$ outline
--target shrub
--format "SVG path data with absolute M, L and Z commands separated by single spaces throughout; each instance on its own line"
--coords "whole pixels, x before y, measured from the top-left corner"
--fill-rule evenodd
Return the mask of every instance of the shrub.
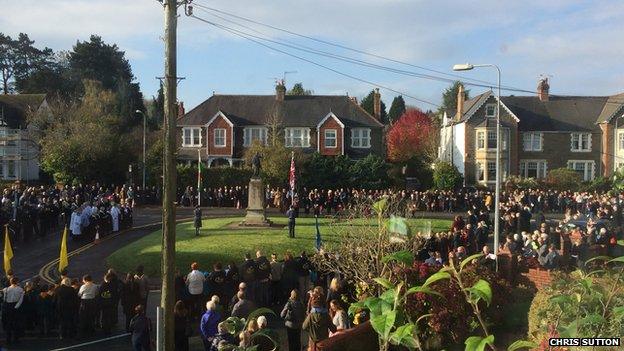
M 462 185 L 463 181 L 463 177 L 457 168 L 453 165 L 448 162 L 443 161 L 439 161 L 434 164 L 433 180 L 434 188 L 442 190 L 452 190 Z
M 524 178 L 517 176 L 508 176 L 505 182 L 505 187 L 510 190 L 521 189 L 536 189 L 540 187 L 540 185 L 536 179 L 532 178 Z
M 529 314 L 529 338 L 539 343 L 555 332 L 562 337 L 611 337 L 624 335 L 624 291 L 620 287 L 624 278 L 621 273 L 621 268 L 615 268 L 592 272 L 588 275 L 578 271 L 571 274 L 561 276 L 547 287 L 538 292 L 532 303 Z
M 565 190 L 578 191 L 581 185 L 581 178 L 579 174 L 573 170 L 566 168 L 558 168 L 552 170 L 549 172 L 545 182 L 548 187 L 552 189 L 564 191 Z

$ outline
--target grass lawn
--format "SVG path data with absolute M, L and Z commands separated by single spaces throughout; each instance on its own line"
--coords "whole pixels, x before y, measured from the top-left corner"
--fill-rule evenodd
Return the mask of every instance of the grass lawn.
M 278 253 L 280 257 L 289 250 L 296 254 L 304 250 L 311 252 L 315 249 L 315 232 L 314 218 L 301 218 L 297 219 L 296 238 L 292 239 L 288 238 L 286 229 L 236 229 L 226 228 L 229 224 L 242 222 L 242 218 L 203 219 L 202 235 L 195 238 L 193 224 L 189 222 L 177 225 L 176 262 L 178 267 L 182 272 L 186 272 L 192 262 L 199 262 L 201 270 L 212 270 L 212 263 L 221 262 L 225 265 L 229 262 L 234 262 L 238 264 L 242 261 L 246 252 L 254 252 L 260 248 L 267 256 L 273 252 Z M 134 271 L 137 265 L 143 264 L 147 275 L 153 277 L 160 276 L 161 248 L 162 231 L 158 230 L 118 250 L 107 258 L 107 264 L 120 272 Z M 430 227 L 432 231 L 447 231 L 452 221 L 433 219 L 414 219 L 409 221 L 413 232 L 427 232 Z M 319 219 L 323 242 L 329 246 L 338 240 L 338 236 L 332 226 L 347 225 L 339 222 L 329 225 L 330 219 Z M 286 226 L 287 218 L 271 218 L 275 223 Z

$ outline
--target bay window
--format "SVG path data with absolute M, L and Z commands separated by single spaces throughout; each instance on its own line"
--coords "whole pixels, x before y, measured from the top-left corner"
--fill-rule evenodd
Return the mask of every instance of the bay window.
M 216 128 L 218 129 L 214 129 L 214 146 L 217 147 L 225 147 L 226 145 L 226 129 L 220 128 Z
M 337 146 L 337 130 L 335 129 L 326 129 L 324 132 L 324 146 L 327 148 L 336 148 Z

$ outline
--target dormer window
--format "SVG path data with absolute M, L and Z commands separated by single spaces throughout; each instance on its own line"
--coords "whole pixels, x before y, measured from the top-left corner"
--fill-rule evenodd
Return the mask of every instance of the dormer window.
M 485 109 L 486 115 L 486 117 L 490 118 L 494 118 L 496 117 L 496 113 L 497 105 L 495 104 L 487 104 Z

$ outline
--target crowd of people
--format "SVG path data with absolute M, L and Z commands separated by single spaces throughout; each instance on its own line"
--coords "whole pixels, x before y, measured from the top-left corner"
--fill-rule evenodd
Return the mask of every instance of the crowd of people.
M 98 231 L 102 234 L 132 226 L 132 211 L 134 203 L 133 187 L 119 186 L 106 187 L 97 185 L 22 187 L 15 185 L 3 190 L 0 202 L 0 226 L 8 225 L 12 243 L 16 245 L 20 242 L 28 242 L 36 238 L 43 239 L 49 234 L 68 226 L 73 238 L 78 239 L 88 237 Z
M 41 336 L 57 336 L 61 339 L 73 339 L 77 337 L 89 337 L 95 334 L 96 328 L 100 328 L 105 335 L 110 335 L 118 323 L 118 308 L 120 304 L 126 317 L 125 328 L 129 331 L 138 329 L 132 319 L 137 315 L 138 309 L 143 310 L 146 305 L 148 293 L 148 282 L 142 267 L 138 267 L 135 274 L 128 274 L 122 281 L 113 270 L 108 270 L 100 284 L 96 284 L 90 275 L 84 275 L 82 279 L 70 278 L 66 270 L 62 271 L 59 280 L 54 284 L 44 284 L 37 278 L 27 282 L 22 286 L 19 279 L 9 270 L 2 282 L 2 322 L 8 346 L 17 343 L 21 337 L 29 333 Z
M 259 250 L 255 255 L 247 254 L 241 264 L 231 263 L 224 268 L 221 263 L 214 264 L 211 271 L 201 271 L 197 262 L 191 265 L 191 270 L 187 275 L 176 274 L 176 295 L 178 299 L 175 310 L 176 318 L 176 350 L 188 350 L 188 337 L 194 333 L 189 328 L 193 321 L 199 321 L 199 334 L 207 351 L 217 351 L 226 344 L 245 347 L 257 346 L 259 351 L 274 349 L 275 345 L 288 343 L 288 350 L 302 351 L 301 334 L 304 329 L 309 335 L 308 346 L 309 350 L 316 350 L 316 345 L 334 333 L 349 328 L 351 324 L 346 313 L 346 292 L 338 277 L 317 271 L 305 251 L 296 257 L 287 252 L 281 260 L 275 252 L 268 258 Z M 252 314 L 258 307 L 267 307 L 278 311 L 287 333 L 287 340 L 280 340 L 276 331 L 269 328 L 266 316 Z M 226 320 L 229 316 L 246 319 L 246 329 L 235 336 L 229 331 Z
M 408 217 L 422 211 L 435 212 L 465 212 L 469 210 L 492 212 L 495 203 L 493 191 L 466 187 L 453 191 L 431 190 L 422 191 L 410 190 L 378 189 L 379 190 L 342 188 L 332 189 L 309 189 L 304 187 L 296 191 L 293 197 L 287 188 L 273 188 L 267 185 L 265 196 L 267 206 L 277 208 L 284 212 L 293 205 L 308 215 L 317 207 L 322 214 L 338 213 L 362 202 L 372 202 L 386 196 L 400 203 L 400 209 Z M 565 213 L 570 211 L 596 212 L 604 202 L 616 199 L 603 193 L 530 189 L 526 190 L 503 190 L 500 200 L 503 207 L 508 208 L 520 204 L 524 207 L 528 207 L 531 213 Z M 189 186 L 184 189 L 179 189 L 179 204 L 188 207 L 197 205 L 201 196 L 201 206 L 246 208 L 247 194 L 247 186 L 237 186 L 202 189 L 199 195 L 196 188 Z

